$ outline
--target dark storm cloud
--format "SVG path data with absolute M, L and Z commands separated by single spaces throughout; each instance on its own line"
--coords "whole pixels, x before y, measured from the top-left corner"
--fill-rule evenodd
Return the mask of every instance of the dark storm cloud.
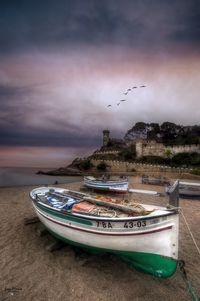
M 33 146 L 62 147 L 66 146 L 67 147 L 74 147 L 85 146 L 90 147 L 99 145 L 101 143 L 98 138 L 92 136 L 87 133 L 80 134 L 75 136 L 71 133 L 52 131 L 53 130 L 45 131 L 32 130 L 28 129 L 15 128 L 9 127 L 11 128 L 0 128 L 0 146 Z
M 41 85 L 33 85 L 21 87 L 20 86 L 4 85 L 0 85 L 0 107 L 1 105 L 0 114 L 0 146 L 4 145 L 9 146 L 15 145 L 16 146 L 70 146 L 93 146 L 98 144 L 98 139 L 86 131 L 82 130 L 80 125 L 74 125 L 66 120 L 62 120 L 58 114 L 53 115 L 42 113 L 42 105 L 37 106 L 37 105 L 31 97 L 35 92 L 35 88 Z M 38 126 L 29 123 L 33 115 L 38 116 Z M 43 128 L 43 123 L 40 124 L 40 119 L 44 119 L 44 123 L 48 122 L 51 126 L 49 128 Z
M 14 127 L 19 126 L 24 123 L 23 122 L 24 118 L 27 114 L 27 110 L 31 108 L 30 107 L 28 101 L 29 97 L 33 92 L 34 94 L 34 88 L 33 90 L 34 85 L 26 86 L 19 86 L 0 84 L 0 124 L 1 128 L 0 131 L 9 126 L 9 125 L 13 125 Z
M 200 38 L 200 2 L 197 3 L 199 4 L 195 7 L 194 5 L 194 9 L 185 16 L 184 21 L 183 23 L 182 21 L 182 26 L 178 26 L 180 27 L 176 29 L 172 35 L 172 38 L 178 42 L 183 41 L 190 43 L 191 42 L 198 42 L 199 44 Z M 181 21 L 180 19 L 180 23 L 181 25 Z
M 25 87 L 17 86 L 12 86 L 4 84 L 0 84 L 0 101 L 2 106 L 3 104 L 2 100 L 5 98 L 6 100 L 8 96 L 9 98 L 13 96 L 15 98 L 18 94 L 18 96 L 32 92 L 31 91 L 31 87 L 33 86 L 23 86 Z
M 111 125 L 118 130 L 124 129 L 127 120 L 140 117 L 143 121 L 145 116 L 156 120 L 170 117 L 177 118 L 182 110 L 183 119 L 191 121 L 191 116 L 188 117 L 188 112 L 192 111 L 192 116 L 199 120 L 198 111 L 191 108 L 198 106 L 198 65 L 190 60 L 182 70 L 183 63 L 175 57 L 170 66 L 170 58 L 164 65 L 165 55 L 163 61 L 147 66 L 153 56 L 148 56 L 148 52 L 155 50 L 153 54 L 160 50 L 164 52 L 172 45 L 180 49 L 183 45 L 199 47 L 199 24 L 200 20 L 199 1 L 191 0 L 123 0 L 60 0 L 56 1 L 50 0 L 37 1 L 19 0 L 1 0 L 0 5 L 0 136 L 0 145 L 59 146 L 75 146 L 84 145 L 91 146 L 99 144 L 100 135 L 96 139 L 97 132 L 105 126 Z M 124 111 L 108 111 L 107 106 L 109 102 L 121 99 L 121 92 L 131 84 L 135 84 L 137 78 L 138 85 L 152 81 L 151 88 L 137 94 L 131 94 L 138 96 L 123 105 Z M 143 54 L 149 58 L 140 64 L 136 53 Z M 120 46 L 115 59 L 114 54 L 115 47 Z M 159 98 L 161 103 L 168 103 L 167 109 L 159 104 Z M 188 73 L 190 77 L 190 83 L 186 86 L 188 82 Z M 178 100 L 181 105 L 177 106 Z
M 5 128 L 13 124 L 16 126 L 21 123 L 24 114 L 26 114 L 26 110 L 25 106 L 23 106 L 19 108 L 18 106 L 21 101 L 17 100 L 22 98 L 28 94 L 32 92 L 31 91 L 30 87 L 23 87 L 10 85 L 6 85 L 0 84 L 0 133 Z
M 127 1 L 115 0 L 74 1 L 68 0 L 61 0 L 57 1 L 49 0 L 38 1 L 16 0 L 14 1 L 1 1 L 0 6 L 0 51 L 3 52 L 21 50 L 31 47 L 39 48 L 52 46 L 57 47 L 81 44 L 114 44 L 122 46 L 128 46 L 143 47 L 147 45 L 160 47 L 164 43 L 168 43 L 173 41 L 190 42 L 199 42 L 199 26 L 200 14 L 199 1 L 193 0 L 176 0 L 172 1 L 160 0 Z

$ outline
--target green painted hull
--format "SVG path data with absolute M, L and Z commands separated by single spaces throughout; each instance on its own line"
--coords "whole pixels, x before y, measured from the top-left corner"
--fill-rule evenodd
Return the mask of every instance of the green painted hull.
M 67 239 L 59 235 L 48 228 L 48 230 L 52 235 L 68 244 L 70 244 L 81 248 L 89 252 L 94 254 L 103 253 L 110 253 L 118 255 L 121 259 L 129 264 L 135 268 L 139 270 L 152 275 L 156 277 L 162 278 L 166 278 L 171 276 L 175 273 L 177 266 L 177 261 L 173 259 L 169 258 L 163 257 L 157 254 L 153 254 L 140 252 L 135 252 L 123 251 L 107 249 L 103 249 L 89 246 L 81 244 L 78 243 Z

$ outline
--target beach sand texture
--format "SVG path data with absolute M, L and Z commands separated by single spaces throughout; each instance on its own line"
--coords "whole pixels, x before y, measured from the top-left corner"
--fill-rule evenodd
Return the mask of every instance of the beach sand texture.
M 29 186 L 25 187 L 0 188 L 0 301 L 27 301 L 31 300 L 44 301 L 55 301 L 59 300 L 74 301 L 78 300 L 85 301 L 118 301 L 151 301 L 192 300 L 179 269 L 170 279 L 159 279 L 136 270 L 121 261 L 115 255 L 93 255 L 87 254 L 67 245 L 60 250 L 51 253 L 45 249 L 52 240 L 50 233 L 40 238 L 36 232 L 37 224 L 24 225 L 24 218 L 35 216 L 29 197 L 29 193 L 35 187 Z M 182 217 L 180 217 L 179 258 L 185 260 L 187 273 L 197 294 L 200 295 L 200 257 L 190 236 Z M 180 199 L 180 204 L 198 245 L 200 246 L 200 200 Z M 153 197 L 137 195 L 137 200 L 146 203 L 166 204 L 166 200 L 162 197 Z M 59 186 L 78 190 L 84 183 L 73 183 Z M 143 185 L 136 185 L 139 188 L 164 191 L 163 187 Z M 131 188 L 135 188 L 135 182 L 139 183 L 139 178 L 133 177 L 130 182 Z M 136 197 L 134 193 L 132 197 Z

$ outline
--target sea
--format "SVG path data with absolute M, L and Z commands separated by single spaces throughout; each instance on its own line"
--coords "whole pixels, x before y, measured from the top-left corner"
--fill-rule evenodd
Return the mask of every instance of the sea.
M 59 184 L 78 182 L 83 181 L 82 177 L 78 176 L 51 176 L 39 174 L 37 174 L 38 169 L 40 168 L 24 167 L 0 167 L 0 187 L 22 186 L 35 185 L 52 185 L 56 183 Z M 43 168 L 42 171 L 47 171 L 51 169 L 47 169 Z

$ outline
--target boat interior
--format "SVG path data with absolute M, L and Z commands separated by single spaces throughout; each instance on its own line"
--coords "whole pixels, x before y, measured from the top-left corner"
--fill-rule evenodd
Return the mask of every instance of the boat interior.
M 118 199 L 100 195 L 92 196 L 85 194 L 73 191 L 56 188 L 57 189 L 51 188 L 40 188 L 34 192 L 31 197 L 37 202 L 58 211 L 70 213 L 75 214 L 82 214 L 90 216 L 106 217 L 113 218 L 122 218 L 142 216 L 153 216 L 158 214 L 166 214 L 167 208 L 161 207 L 160 206 L 146 205 L 136 203 L 132 200 L 128 199 Z

